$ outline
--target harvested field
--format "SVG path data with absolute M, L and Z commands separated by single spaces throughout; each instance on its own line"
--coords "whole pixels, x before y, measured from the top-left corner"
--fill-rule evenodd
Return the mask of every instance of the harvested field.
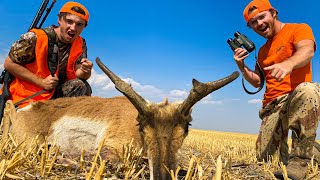
M 24 144 L 16 144 L 12 136 L 5 142 L 1 141 L 0 168 L 0 179 L 148 179 L 148 165 L 140 150 L 133 148 L 130 142 L 124 147 L 124 153 L 120 155 L 121 159 L 119 163 L 112 163 L 104 160 L 97 156 L 90 158 L 82 156 L 76 159 L 60 160 L 60 155 L 59 150 L 54 144 L 50 145 L 46 144 L 38 145 L 35 140 L 29 148 Z M 257 162 L 255 156 L 255 143 L 256 135 L 252 135 L 201 130 L 191 129 L 188 136 L 178 154 L 179 165 L 177 169 L 173 171 L 168 171 L 171 175 L 173 179 L 228 179 L 232 180 L 243 179 L 274 179 L 273 172 L 279 169 L 285 169 L 285 167 L 280 165 L 277 159 L 272 159 L 268 162 L 262 163 Z M 320 179 L 318 164 L 309 164 L 309 167 L 307 179 Z

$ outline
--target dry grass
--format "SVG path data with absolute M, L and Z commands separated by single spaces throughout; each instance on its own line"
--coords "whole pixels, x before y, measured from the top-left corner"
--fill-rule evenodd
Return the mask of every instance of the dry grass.
M 17 144 L 11 136 L 6 142 L 1 141 L 0 148 L 0 179 L 97 179 L 148 179 L 149 175 L 147 161 L 142 155 L 142 151 L 134 148 L 131 141 L 124 147 L 123 154 L 120 155 L 121 158 L 119 163 L 113 163 L 104 160 L 98 155 L 103 145 L 102 143 L 96 155 L 90 158 L 84 156 L 84 150 L 81 156 L 75 159 L 67 159 L 67 161 L 58 161 L 61 156 L 58 148 L 53 144 L 49 145 L 46 143 L 39 145 L 35 139 L 32 144 L 27 147 L 25 143 Z M 198 130 L 192 129 L 188 137 L 186 138 L 182 147 L 178 154 L 179 158 L 179 167 L 175 170 L 167 170 L 171 175 L 172 179 L 213 179 L 217 180 L 224 179 L 228 180 L 247 179 L 274 179 L 273 172 L 281 169 L 285 170 L 285 166 L 281 166 L 278 159 L 272 159 L 268 162 L 262 163 L 257 162 L 255 155 L 255 145 L 256 135 L 251 135 Z M 309 170 L 307 179 L 320 179 L 318 164 L 309 164 Z
M 186 167 L 185 165 L 189 162 L 194 162 L 192 168 L 182 168 L 188 170 L 193 175 L 191 179 L 225 179 L 229 180 L 246 179 L 276 179 L 272 174 L 277 170 L 283 170 L 285 175 L 286 175 L 285 167 L 279 163 L 279 159 L 275 158 L 270 158 L 269 162 L 257 162 L 255 155 L 255 142 L 258 135 L 221 132 L 191 129 L 189 136 L 185 140 L 180 152 L 180 161 L 182 167 Z M 318 164 L 313 163 L 309 165 L 308 175 L 307 175 L 306 179 L 320 179 Z M 291 145 L 290 140 L 288 145 Z

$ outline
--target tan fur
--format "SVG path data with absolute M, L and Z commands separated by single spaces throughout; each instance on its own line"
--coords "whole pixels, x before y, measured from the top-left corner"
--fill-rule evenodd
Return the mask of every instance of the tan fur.
M 2 121 L 3 128 L 2 141 L 1 148 L 8 139 L 9 135 L 10 123 L 12 121 L 16 121 L 16 110 L 11 100 L 7 100 L 5 108 L 6 107 L 4 110 L 4 115 Z

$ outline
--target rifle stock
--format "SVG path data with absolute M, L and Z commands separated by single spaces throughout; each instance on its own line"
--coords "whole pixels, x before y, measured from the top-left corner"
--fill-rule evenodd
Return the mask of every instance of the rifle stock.
M 11 74 L 8 72 L 4 70 L 2 73 L 1 78 L 3 78 L 3 83 L 2 94 L 0 96 L 0 121 L 1 123 L 4 113 L 5 104 L 7 99 L 10 95 L 9 88 L 9 84 L 11 80 Z

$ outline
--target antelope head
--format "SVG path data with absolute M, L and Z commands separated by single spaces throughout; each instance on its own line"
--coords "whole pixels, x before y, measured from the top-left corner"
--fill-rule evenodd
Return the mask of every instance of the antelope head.
M 237 71 L 225 78 L 212 82 L 202 83 L 193 78 L 193 86 L 187 98 L 181 103 L 168 103 L 167 99 L 163 103 L 157 104 L 149 103 L 137 93 L 133 90 L 131 86 L 123 81 L 106 67 L 102 63 L 98 57 L 96 61 L 98 65 L 102 70 L 111 80 L 115 85 L 116 89 L 118 90 L 126 96 L 138 111 L 138 115 L 137 120 L 142 143 L 146 151 L 149 163 L 150 173 L 150 179 L 171 179 L 166 169 L 175 170 L 176 166 L 176 154 L 183 142 L 183 141 L 188 134 L 188 130 L 191 120 L 192 122 L 191 112 L 191 108 L 200 100 L 212 92 L 226 85 L 234 80 L 240 75 Z

